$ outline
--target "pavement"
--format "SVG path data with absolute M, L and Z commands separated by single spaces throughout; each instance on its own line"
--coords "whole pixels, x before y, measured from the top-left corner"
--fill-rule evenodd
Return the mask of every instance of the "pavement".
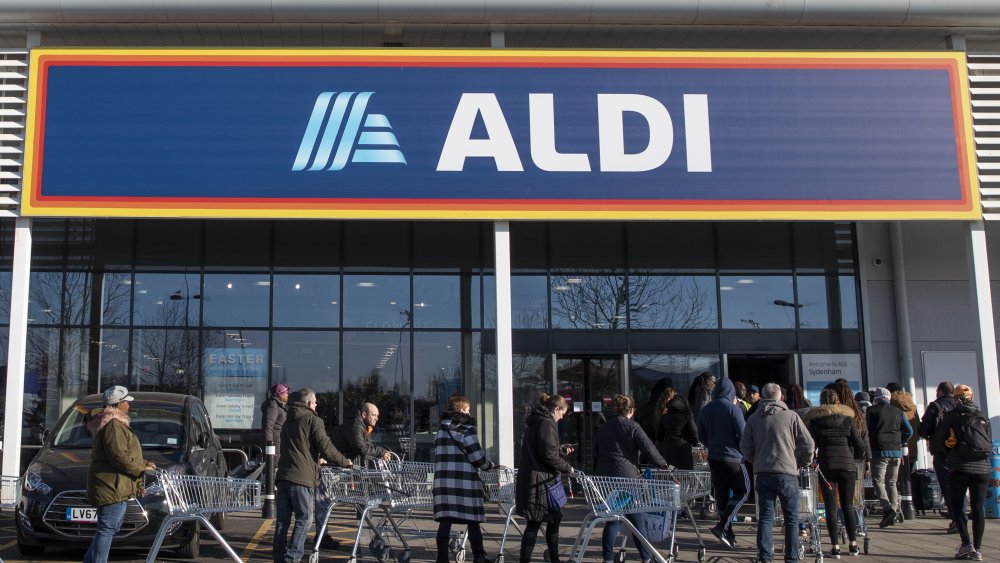
M 947 520 L 935 515 L 927 515 L 881 530 L 877 528 L 878 517 L 869 515 L 870 537 L 870 553 L 856 558 L 845 555 L 841 559 L 860 563 L 877 562 L 942 561 L 951 560 L 960 542 L 957 535 L 946 535 Z M 259 513 L 234 513 L 228 518 L 223 535 L 245 562 L 269 562 L 275 521 L 261 519 Z M 707 531 L 713 521 L 699 520 L 706 549 L 706 561 L 714 563 L 743 562 L 754 561 L 756 523 L 739 523 L 734 526 L 739 539 L 738 549 L 730 550 L 723 546 Z M 0 558 L 7 562 L 44 563 L 81 561 L 83 550 L 52 546 L 41 557 L 25 558 L 17 553 L 12 514 L 9 510 L 0 513 Z M 433 534 L 437 527 L 428 513 L 418 513 L 401 525 L 412 549 L 412 562 L 431 562 L 435 559 Z M 337 509 L 331 519 L 331 534 L 343 542 L 339 549 L 320 551 L 320 561 L 348 560 L 356 531 L 354 508 Z M 580 498 L 570 501 L 561 530 L 564 559 L 568 553 L 585 511 Z M 988 520 L 982 552 L 986 561 L 1000 561 L 1000 520 Z M 503 521 L 501 516 L 492 516 L 484 529 L 487 550 L 492 560 L 496 558 Z M 209 533 L 202 531 L 201 561 L 227 561 L 225 552 Z M 137 563 L 145 560 L 146 552 L 113 551 L 111 561 L 121 563 Z M 505 549 L 506 563 L 516 562 L 520 534 L 512 529 Z M 681 519 L 677 535 L 683 545 L 697 541 L 689 523 Z M 584 562 L 600 561 L 600 529 L 590 543 Z M 359 549 L 360 561 L 378 562 L 367 550 L 371 535 L 365 532 Z M 680 548 L 678 561 L 697 561 L 697 549 L 685 545 Z M 165 551 L 156 561 L 183 563 L 191 561 L 177 558 Z M 543 561 L 542 554 L 544 541 L 542 537 L 531 561 Z M 638 561 L 637 553 L 630 546 L 626 556 L 628 561 Z M 823 541 L 825 561 L 830 562 L 828 541 Z M 775 529 L 776 551 L 780 548 L 780 529 Z M 809 554 L 804 561 L 815 563 L 815 557 Z M 399 540 L 392 540 L 395 549 Z

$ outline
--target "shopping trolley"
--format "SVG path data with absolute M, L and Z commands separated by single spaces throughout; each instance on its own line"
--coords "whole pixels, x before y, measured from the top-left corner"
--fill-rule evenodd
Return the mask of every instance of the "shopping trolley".
M 712 487 L 710 471 L 697 471 L 670 469 L 666 470 L 652 469 L 645 469 L 645 477 L 648 479 L 672 481 L 678 484 L 680 500 L 682 507 L 678 514 L 684 514 L 689 520 L 697 538 L 697 558 L 699 562 L 704 560 L 706 556 L 706 550 L 696 520 L 693 515 L 691 508 L 694 504 L 701 501 L 710 496 Z M 673 540 L 671 553 L 676 558 L 679 553 L 680 544 Z M 672 528 L 676 532 L 676 523 Z
M 797 559 L 803 562 L 807 553 L 815 555 L 815 563 L 823 563 L 821 536 L 821 530 L 817 500 L 819 491 L 818 486 L 818 468 L 814 467 L 800 469 L 798 477 L 799 490 L 798 509 L 799 532 L 797 550 Z
M 572 476 L 580 485 L 591 510 L 583 519 L 578 533 L 570 553 L 570 560 L 581 563 L 594 529 L 599 524 L 611 521 L 618 521 L 642 543 L 659 563 L 672 563 L 674 547 L 673 542 L 674 532 L 672 528 L 669 555 L 665 558 L 625 516 L 630 514 L 667 512 L 675 514 L 683 508 L 680 497 L 680 486 L 675 481 L 599 476 L 588 476 L 576 471 Z M 624 551 L 616 557 L 616 561 L 624 561 Z M 675 523 L 677 518 L 670 518 Z
M 711 485 L 711 481 L 709 480 L 708 494 L 701 497 L 697 500 L 701 503 L 700 518 L 706 519 L 711 514 L 716 514 L 718 507 Z M 706 447 L 702 446 L 692 446 L 692 456 L 694 464 L 694 470 L 709 473 L 708 452 Z
M 230 557 L 237 563 L 243 562 L 215 527 L 211 524 L 207 515 L 218 513 L 261 509 L 261 489 L 260 482 L 256 480 L 178 474 L 162 470 L 156 472 L 156 482 L 146 489 L 146 495 L 151 495 L 154 487 L 161 488 L 170 515 L 162 522 L 145 563 L 154 563 L 157 555 L 168 532 L 175 523 L 194 520 L 200 522 L 203 527 L 209 530 Z
M 0 476 L 0 509 L 15 508 L 20 498 L 20 479 L 15 476 Z M 4 563 L 1 558 L 0 563 Z

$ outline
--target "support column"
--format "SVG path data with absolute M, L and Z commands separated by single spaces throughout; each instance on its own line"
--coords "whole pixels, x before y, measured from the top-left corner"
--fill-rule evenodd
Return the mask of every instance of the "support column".
M 1000 371 L 998 365 L 996 340 L 986 239 L 985 226 L 982 221 L 969 223 L 968 252 L 972 304 L 977 320 L 977 343 L 981 357 L 983 370 L 979 373 L 979 391 L 981 395 L 975 399 L 982 411 L 990 418 L 994 438 L 1000 435 Z
M 898 221 L 890 224 L 890 235 L 891 243 L 898 349 L 901 379 L 906 388 L 914 397 L 918 397 L 913 366 L 913 357 L 906 285 L 902 224 Z M 919 461 L 910 457 L 908 444 L 904 444 L 904 456 L 899 474 L 900 508 L 905 519 L 915 519 L 915 512 L 913 506 L 910 479 L 910 469 Z
M 4 422 L 2 475 L 20 475 L 20 466 L 23 410 L 24 406 L 24 379 L 25 369 L 31 252 L 32 241 L 31 218 L 16 218 L 14 244 L 10 312 L 9 341 Z
M 509 222 L 497 220 L 494 224 L 495 254 L 496 318 L 496 342 L 498 399 L 497 404 L 499 428 L 499 463 L 509 467 L 514 467 L 514 424 L 512 344 L 511 297 L 510 226 Z

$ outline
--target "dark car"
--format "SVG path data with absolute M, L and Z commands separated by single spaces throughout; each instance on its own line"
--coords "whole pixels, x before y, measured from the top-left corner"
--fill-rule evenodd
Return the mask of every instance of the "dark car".
M 84 425 L 103 408 L 101 395 L 89 395 L 78 400 L 64 413 L 53 430 L 46 436 L 42 448 L 32 461 L 24 475 L 21 498 L 16 516 L 17 546 L 22 555 L 40 555 L 47 545 L 77 545 L 83 550 L 90 544 L 96 528 L 96 508 L 87 504 L 85 492 L 91 457 L 92 439 Z M 159 469 L 185 474 L 226 476 L 227 468 L 220 442 L 213 432 L 208 414 L 202 401 L 193 396 L 158 392 L 134 392 L 129 412 L 132 428 L 141 443 L 146 459 L 155 463 Z M 129 500 L 121 531 L 115 538 L 114 547 L 149 548 L 168 513 L 163 490 L 150 473 L 141 498 Z M 180 557 L 197 558 L 199 554 L 199 538 L 197 522 L 175 523 L 163 543 L 163 548 L 176 550 Z M 212 524 L 222 526 L 222 515 L 218 514 Z

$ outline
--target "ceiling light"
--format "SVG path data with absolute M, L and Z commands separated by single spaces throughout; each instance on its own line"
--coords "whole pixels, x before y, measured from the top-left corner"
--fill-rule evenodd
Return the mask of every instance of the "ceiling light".
M 574 284 L 580 284 L 584 281 L 580 278 L 568 278 L 565 283 Z
M 735 283 L 742 284 L 754 284 L 756 280 L 752 279 L 740 279 Z
M 730 286 L 721 286 L 720 289 L 722 291 L 729 291 L 734 289 L 734 287 Z
M 260 286 L 270 286 L 270 281 L 262 280 L 264 281 L 259 281 L 255 282 L 255 285 Z
M 359 282 L 355 284 L 355 287 L 364 288 L 376 287 L 376 284 L 373 282 Z
M 233 285 L 232 282 L 228 282 L 230 283 L 227 283 L 227 289 L 232 289 Z
M 294 286 L 295 289 L 298 290 L 301 288 L 300 284 L 298 283 L 297 282 Z
M 571 289 L 568 285 L 557 285 L 559 286 L 554 286 L 553 289 L 557 291 L 567 291 Z

